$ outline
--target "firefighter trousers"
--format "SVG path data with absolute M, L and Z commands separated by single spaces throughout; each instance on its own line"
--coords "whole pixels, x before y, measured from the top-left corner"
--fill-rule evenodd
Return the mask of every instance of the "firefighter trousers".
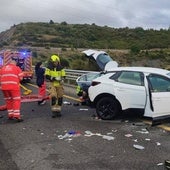
M 51 110 L 57 110 L 61 111 L 61 107 L 63 102 L 64 89 L 62 85 L 58 86 L 53 86 L 51 83 L 49 90 L 49 91 L 51 98 Z

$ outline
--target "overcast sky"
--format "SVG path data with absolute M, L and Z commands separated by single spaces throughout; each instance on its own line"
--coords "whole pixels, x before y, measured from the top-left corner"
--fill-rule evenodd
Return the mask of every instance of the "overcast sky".
M 130 28 L 141 27 L 145 29 L 151 28 L 156 29 L 161 29 L 159 28 L 168 29 L 170 26 L 170 0 L 60 0 L 0 0 L 0 32 L 4 31 L 8 29 L 15 24 L 23 23 L 28 22 L 48 22 L 52 20 L 59 23 L 65 21 L 69 24 L 90 24 L 95 23 L 96 25 L 103 26 L 108 25 L 106 26 L 117 28 L 128 27 Z

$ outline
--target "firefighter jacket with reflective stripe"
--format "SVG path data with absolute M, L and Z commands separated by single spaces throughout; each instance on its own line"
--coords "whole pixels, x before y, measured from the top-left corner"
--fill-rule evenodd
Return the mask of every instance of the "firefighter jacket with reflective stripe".
M 66 75 L 65 71 L 62 66 L 58 66 L 60 67 L 55 67 L 53 68 L 47 67 L 45 71 L 45 75 L 47 79 L 49 79 L 52 83 L 53 86 L 58 86 L 62 85 L 62 82 Z
M 16 65 L 12 63 L 2 67 L 0 71 L 0 81 L 1 89 L 4 90 L 19 90 L 20 88 L 20 86 L 19 86 L 21 79 L 22 81 L 23 75 L 22 70 L 17 66 Z

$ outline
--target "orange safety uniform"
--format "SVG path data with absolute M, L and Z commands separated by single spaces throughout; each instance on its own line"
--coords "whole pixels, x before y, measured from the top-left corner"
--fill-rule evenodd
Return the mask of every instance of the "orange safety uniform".
M 4 98 L 5 100 L 8 113 L 8 118 L 13 119 L 11 118 L 21 119 L 20 110 L 21 102 L 20 85 L 19 86 L 21 79 L 22 81 L 23 75 L 22 70 L 17 66 L 13 63 L 11 63 L 7 65 L 2 67 L 2 68 L 0 71 L 0 81 L 1 89 L 4 95 Z

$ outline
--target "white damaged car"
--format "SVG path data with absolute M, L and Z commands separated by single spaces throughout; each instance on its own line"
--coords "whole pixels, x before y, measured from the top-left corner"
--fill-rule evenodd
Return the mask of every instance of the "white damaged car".
M 144 67 L 113 67 L 106 70 L 104 75 L 93 80 L 88 90 L 90 101 L 95 104 L 97 114 L 101 119 L 105 120 L 109 120 L 113 119 L 118 115 L 124 110 L 131 109 L 135 109 L 135 114 L 141 113 L 145 116 L 154 119 L 152 120 L 157 120 L 166 118 L 170 118 L 170 71 L 164 69 Z

